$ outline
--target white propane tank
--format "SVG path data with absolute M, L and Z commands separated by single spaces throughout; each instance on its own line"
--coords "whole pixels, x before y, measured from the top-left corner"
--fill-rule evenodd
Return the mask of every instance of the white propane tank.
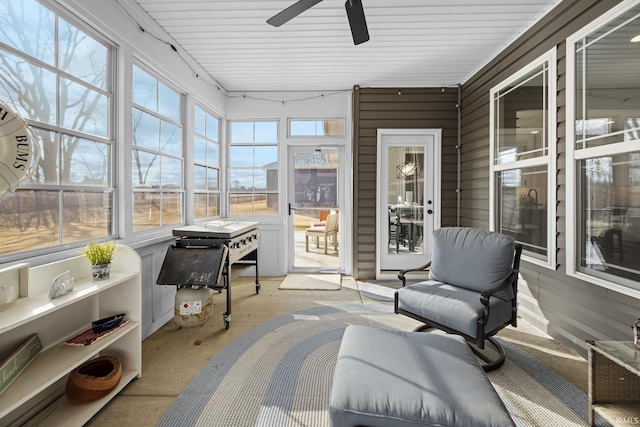
M 188 328 L 202 325 L 208 321 L 213 312 L 213 298 L 214 290 L 206 287 L 183 287 L 176 292 L 175 298 L 174 319 L 177 324 L 183 328 Z

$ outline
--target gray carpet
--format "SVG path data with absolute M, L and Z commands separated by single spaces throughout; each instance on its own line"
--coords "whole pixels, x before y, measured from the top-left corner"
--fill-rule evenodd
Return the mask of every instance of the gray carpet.
M 341 286 L 341 274 L 320 274 L 302 273 L 296 274 L 292 273 L 288 273 L 280 285 L 278 289 L 289 290 L 340 290 Z
M 403 316 L 393 314 L 391 306 L 378 304 L 322 306 L 278 317 L 257 326 L 241 335 L 215 355 L 178 396 L 160 422 L 158 426 L 241 426 L 294 426 L 307 427 L 328 425 L 328 401 L 333 371 L 341 338 L 347 325 L 354 324 L 392 329 L 413 330 L 418 323 Z M 518 426 L 586 426 L 588 402 L 584 392 L 539 361 L 514 345 L 503 341 L 507 354 L 507 361 L 502 368 L 488 375 Z M 609 425 L 598 420 L 599 427 Z
M 375 300 L 393 302 L 395 291 L 401 287 L 401 282 L 397 278 L 392 280 L 378 280 L 358 281 L 358 289 L 362 296 Z M 422 280 L 407 280 L 406 285 L 417 283 Z

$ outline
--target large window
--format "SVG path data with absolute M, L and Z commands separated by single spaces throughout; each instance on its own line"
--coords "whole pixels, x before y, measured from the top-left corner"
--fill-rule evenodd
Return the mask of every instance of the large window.
M 575 205 L 575 209 L 568 209 L 567 232 L 569 259 L 568 273 L 617 290 L 640 289 L 640 172 L 640 72 L 640 2 L 633 1 L 617 7 L 605 16 L 569 39 L 567 43 L 567 95 L 568 101 L 567 124 L 567 181 L 568 204 Z
M 140 231 L 183 222 L 184 202 L 182 133 L 181 114 L 181 98 L 180 94 L 137 66 L 133 66 L 132 155 L 133 215 L 133 231 Z
M 220 174 L 219 145 L 220 119 L 206 112 L 201 108 L 195 105 L 194 111 L 194 215 L 196 220 L 220 215 L 220 187 L 219 180 Z
M 112 48 L 98 36 L 49 10 L 34 0 L 0 0 L 0 100 L 16 111 L 27 121 L 40 145 L 41 159 L 34 175 L 14 192 L 5 195 L 0 203 L 0 232 L 2 239 L 0 254 L 5 254 L 70 245 L 89 240 L 109 237 L 114 235 L 112 167 L 113 152 L 112 103 Z
M 491 139 L 491 213 L 492 229 L 514 237 L 523 247 L 524 259 L 555 269 L 555 239 L 553 234 L 555 221 L 555 147 L 556 143 L 555 122 L 555 56 L 555 48 L 491 90 L 491 103 L 490 112 L 492 128 Z
M 278 122 L 272 121 L 231 121 L 229 127 L 230 144 L 229 151 L 229 205 L 230 215 L 278 215 Z

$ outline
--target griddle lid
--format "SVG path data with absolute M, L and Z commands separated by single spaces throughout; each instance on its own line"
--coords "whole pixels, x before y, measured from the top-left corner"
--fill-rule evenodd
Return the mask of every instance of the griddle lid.
M 209 247 L 177 247 L 172 245 L 168 249 L 156 283 L 163 285 L 187 285 L 198 286 L 217 287 L 228 252 L 228 248 L 224 245 L 217 245 Z

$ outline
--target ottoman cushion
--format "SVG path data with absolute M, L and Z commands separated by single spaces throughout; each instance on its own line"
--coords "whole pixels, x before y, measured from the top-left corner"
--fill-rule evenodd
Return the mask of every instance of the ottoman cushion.
M 335 427 L 358 426 L 383 427 L 408 426 L 463 426 L 470 427 L 493 426 L 514 426 L 512 419 L 465 340 L 459 336 L 412 332 L 394 331 L 353 325 L 347 327 L 340 348 L 333 379 L 329 413 L 330 425 Z

